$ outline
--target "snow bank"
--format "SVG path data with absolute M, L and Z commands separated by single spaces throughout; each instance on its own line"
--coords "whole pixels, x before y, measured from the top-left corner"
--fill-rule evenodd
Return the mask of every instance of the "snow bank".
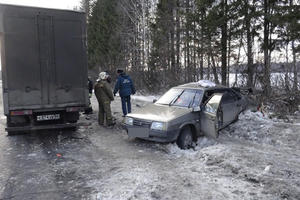
M 224 134 L 228 135 L 232 137 L 254 141 L 261 143 L 265 143 L 269 144 L 273 142 L 270 137 L 267 137 L 271 134 L 270 130 L 274 123 L 272 120 L 266 117 L 260 112 L 255 112 L 247 111 L 241 114 L 240 113 L 239 119 L 237 122 L 232 124 L 220 132 L 220 134 Z
M 261 112 L 256 112 L 246 111 L 245 113 L 241 113 L 237 122 L 230 125 L 225 129 L 220 131 L 220 137 L 216 140 L 211 138 L 205 137 L 199 137 L 196 143 L 194 143 L 193 148 L 187 150 L 183 150 L 178 147 L 176 143 L 172 144 L 168 144 L 166 147 L 166 151 L 171 155 L 175 155 L 177 157 L 181 157 L 181 156 L 193 158 L 200 152 L 205 149 L 217 145 L 221 142 L 226 138 L 230 137 L 258 142 L 259 143 L 273 144 L 275 143 L 270 136 L 271 133 L 270 128 L 275 124 L 272 120 L 264 116 Z
M 166 146 L 166 150 L 169 154 L 174 155 L 177 157 L 185 156 L 186 157 L 190 157 L 192 158 L 196 156 L 201 149 L 217 144 L 217 141 L 211 138 L 205 137 L 199 137 L 197 141 L 193 144 L 193 148 L 187 150 L 183 150 L 178 147 L 177 144 L 169 144 Z

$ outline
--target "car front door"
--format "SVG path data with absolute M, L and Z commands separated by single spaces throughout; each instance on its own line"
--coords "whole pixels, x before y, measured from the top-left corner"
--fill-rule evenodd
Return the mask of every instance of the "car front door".
M 221 100 L 222 100 L 223 94 L 219 93 L 215 93 L 217 94 L 214 94 L 204 106 L 204 107 L 201 113 L 201 120 L 200 118 L 201 124 L 201 130 L 205 135 L 213 138 L 217 138 L 218 136 L 218 131 L 220 127 L 219 126 L 218 113 Z

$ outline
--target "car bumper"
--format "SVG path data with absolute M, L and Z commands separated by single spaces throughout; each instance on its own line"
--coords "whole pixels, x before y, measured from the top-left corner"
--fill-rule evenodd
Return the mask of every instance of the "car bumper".
M 127 132 L 129 137 L 139 138 L 151 141 L 160 142 L 172 142 L 176 141 L 179 133 L 180 132 L 176 130 L 162 131 L 151 130 L 150 128 L 146 128 L 135 126 L 130 126 L 126 125 L 125 128 Z

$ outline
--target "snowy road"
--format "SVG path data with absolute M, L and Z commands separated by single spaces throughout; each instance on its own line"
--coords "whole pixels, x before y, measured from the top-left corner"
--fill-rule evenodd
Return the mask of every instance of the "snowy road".
M 201 137 L 193 150 L 183 151 L 177 148 L 176 144 L 160 144 L 129 138 L 119 125 L 112 129 L 97 126 L 96 112 L 87 119 L 83 115 L 80 120 L 87 124 L 75 133 L 70 132 L 48 131 L 11 137 L 7 137 L 4 130 L 5 126 L 5 119 L 2 114 L 2 99 L 1 97 L 0 140 L 0 199 L 107 199 L 120 200 L 131 199 L 204 199 L 220 200 L 227 199 L 267 199 L 271 200 L 288 199 L 300 199 L 300 126 L 273 121 L 264 118 L 258 114 L 248 112 L 240 117 L 239 121 L 222 131 L 217 141 Z M 112 110 L 120 123 L 121 118 L 120 98 L 112 104 Z M 133 103 L 134 109 L 138 109 L 145 104 L 144 98 L 137 98 Z M 97 109 L 96 102 L 93 97 L 93 106 Z

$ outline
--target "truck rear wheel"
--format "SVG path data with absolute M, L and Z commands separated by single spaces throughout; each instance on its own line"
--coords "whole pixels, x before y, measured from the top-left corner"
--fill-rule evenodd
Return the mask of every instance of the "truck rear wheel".
M 12 127 L 25 126 L 29 124 L 29 120 L 28 116 L 7 116 L 7 127 Z M 20 131 L 7 131 L 7 135 L 10 136 L 12 136 L 25 134 L 28 132 Z
M 65 116 L 65 121 L 69 123 L 76 123 L 79 119 L 79 112 L 69 112 L 71 113 L 66 113 Z
M 72 127 L 67 128 L 67 130 L 71 131 L 72 132 L 76 132 L 78 129 L 78 127 L 76 126 Z
M 7 136 L 13 136 L 25 134 L 24 132 L 16 131 L 7 131 Z
M 13 127 L 20 126 L 24 126 L 29 124 L 29 120 L 28 116 L 7 116 L 7 127 Z

